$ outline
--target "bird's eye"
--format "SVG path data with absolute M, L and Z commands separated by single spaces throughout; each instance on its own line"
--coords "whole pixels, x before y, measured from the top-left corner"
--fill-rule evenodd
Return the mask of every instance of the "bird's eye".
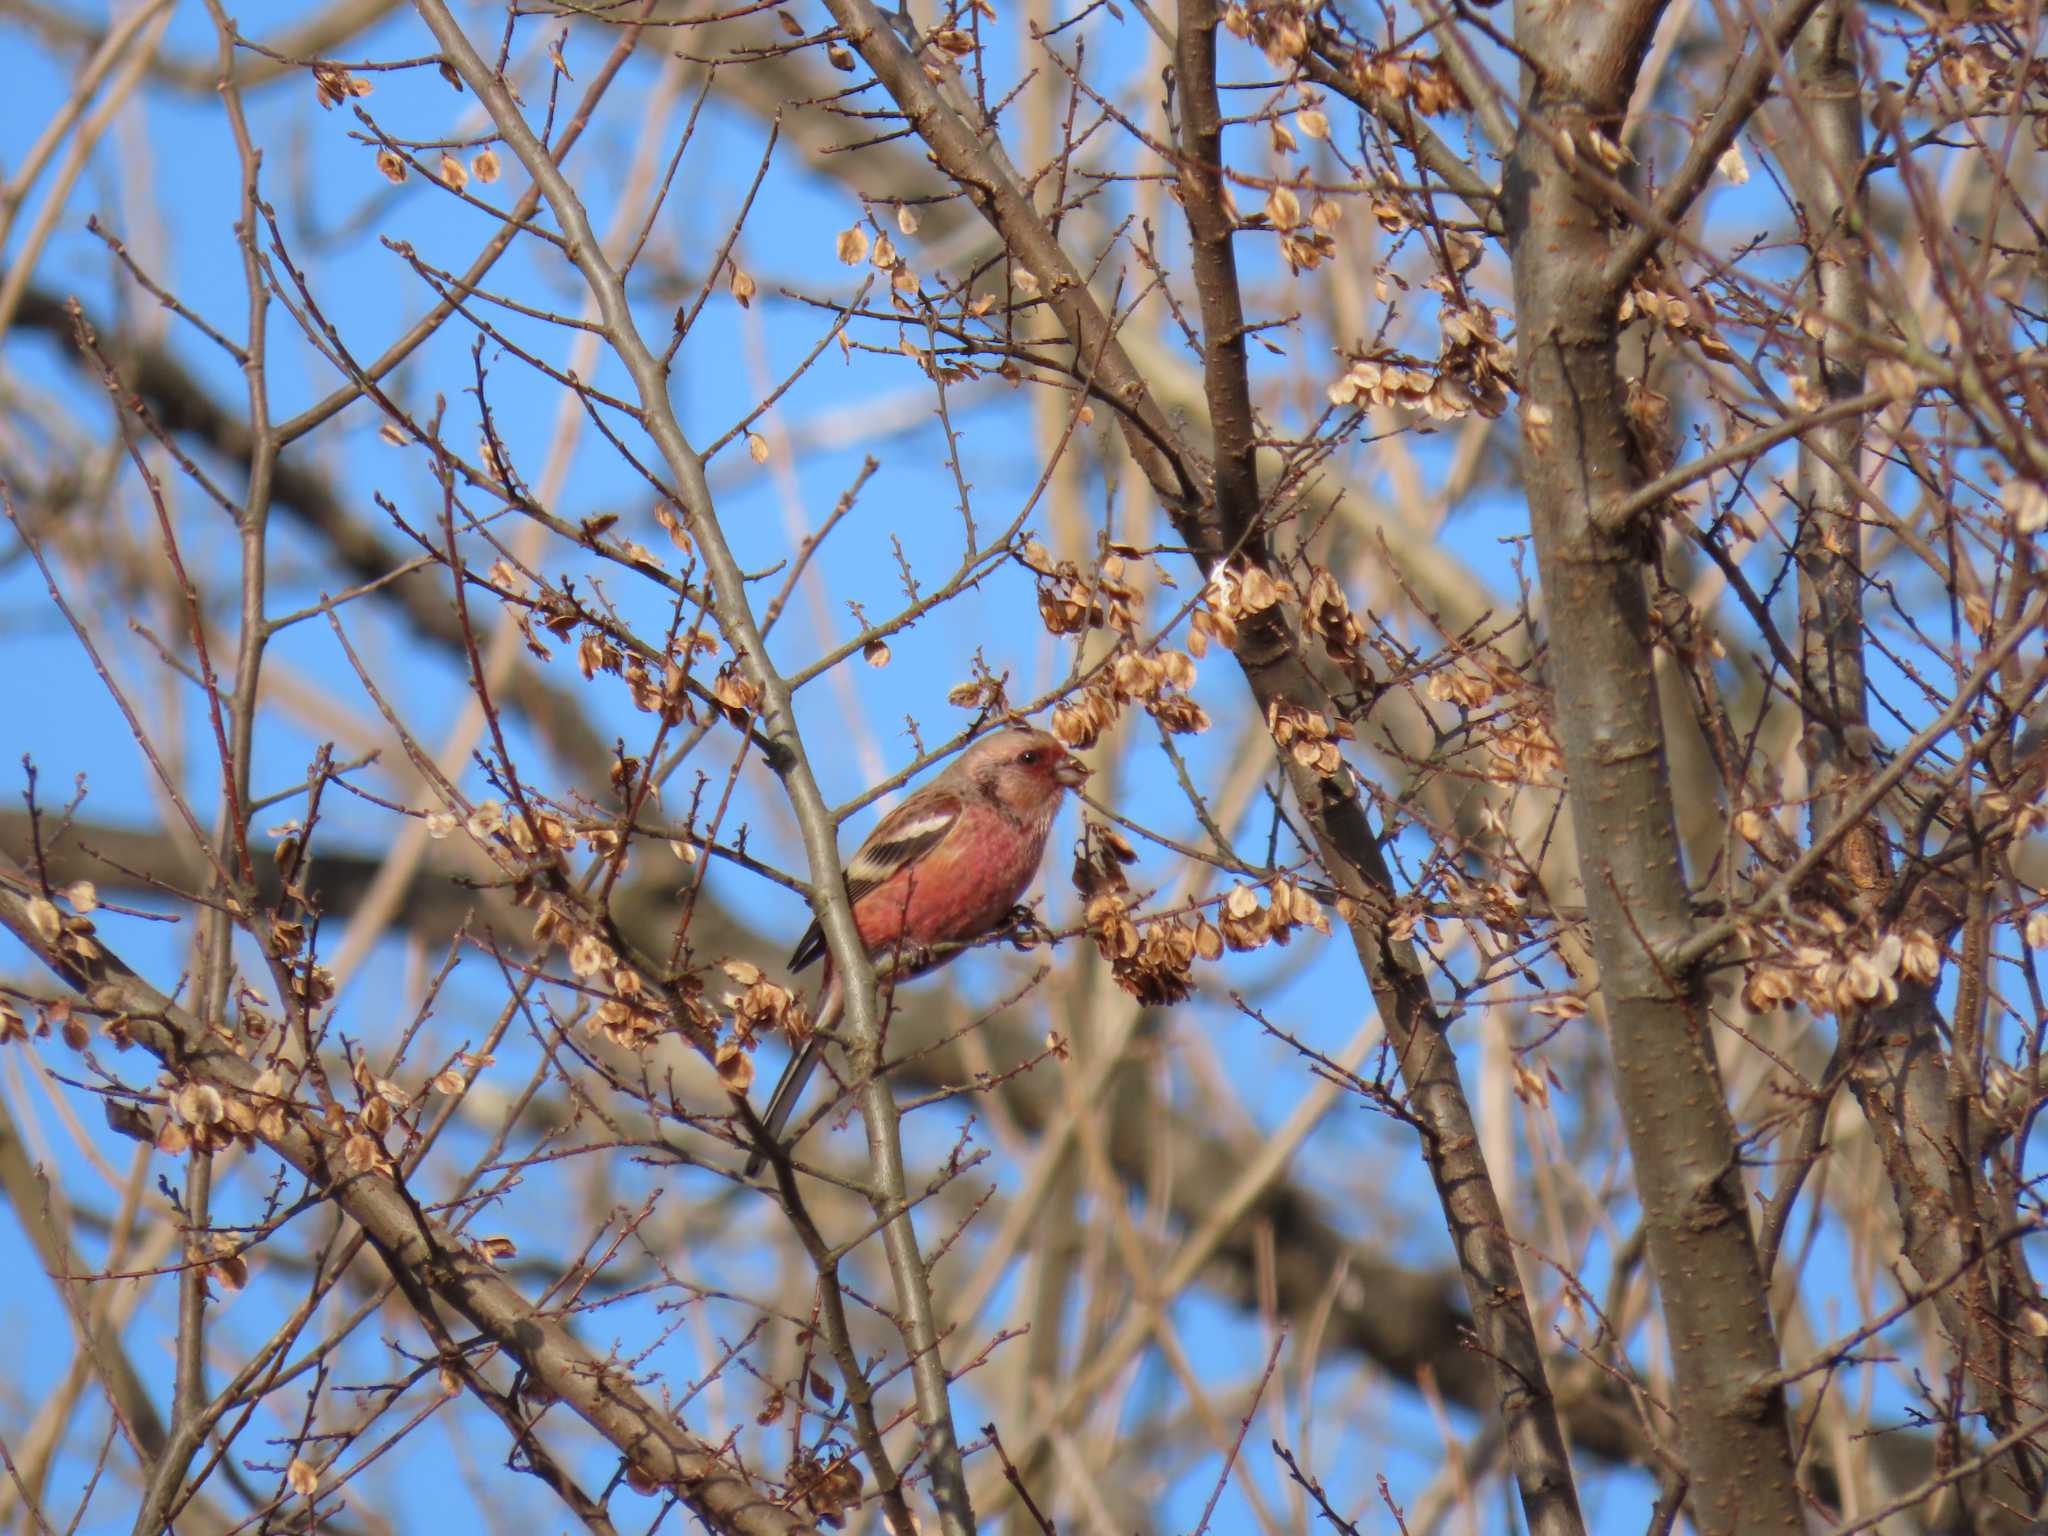
M 1033 767 L 1039 763 L 1043 755 L 1039 749 L 1031 749 L 1022 753 L 1018 759 L 1020 764 Z

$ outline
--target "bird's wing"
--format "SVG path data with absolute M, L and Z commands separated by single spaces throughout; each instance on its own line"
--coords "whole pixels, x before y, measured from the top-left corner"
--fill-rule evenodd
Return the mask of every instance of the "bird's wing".
M 905 868 L 930 854 L 958 824 L 965 804 L 958 794 L 934 786 L 904 802 L 879 822 L 844 869 L 849 900 L 855 904 Z M 790 958 L 790 970 L 799 972 L 825 953 L 825 944 L 820 924 L 813 920 Z

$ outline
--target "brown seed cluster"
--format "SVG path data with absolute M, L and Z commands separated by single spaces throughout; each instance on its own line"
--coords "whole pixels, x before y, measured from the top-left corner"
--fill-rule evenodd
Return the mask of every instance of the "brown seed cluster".
M 1188 648 L 1194 657 L 1205 657 L 1212 643 L 1235 649 L 1242 625 L 1257 621 L 1266 611 L 1284 602 L 1300 605 L 1306 627 L 1320 639 L 1332 660 L 1349 670 L 1359 663 L 1368 632 L 1353 614 L 1341 584 L 1327 568 L 1307 564 L 1308 582 L 1306 599 L 1296 580 L 1260 567 L 1221 566 L 1212 571 L 1201 602 L 1190 616 Z
M 648 979 L 634 963 L 619 956 L 605 937 L 570 908 L 552 898 L 540 898 L 533 939 L 543 952 L 556 945 L 564 949 L 570 970 L 596 1002 L 583 1016 L 583 1027 L 621 1049 L 644 1053 L 667 1035 L 679 1031 L 709 1053 L 722 1082 L 734 1092 L 746 1093 L 754 1078 L 753 1052 L 762 1033 L 779 1028 L 798 1043 L 809 1038 L 813 1025 L 792 990 L 766 978 L 758 966 L 740 958 L 728 958 L 718 967 L 734 985 L 713 1003 L 705 998 L 702 975 L 690 974 L 665 988 Z
M 1384 347 L 1355 357 L 1346 370 L 1325 391 L 1332 404 L 1392 407 L 1415 411 L 1433 420 L 1460 419 L 1473 413 L 1490 420 L 1503 414 L 1515 382 L 1510 351 L 1498 334 L 1495 311 L 1476 301 L 1458 302 L 1448 297 L 1438 314 L 1444 342 L 1434 365 Z
M 1326 779 L 1339 777 L 1344 763 L 1338 741 L 1353 738 L 1354 732 L 1349 723 L 1286 701 L 1274 700 L 1267 709 L 1267 725 L 1275 745 L 1302 767 Z
M 1049 728 L 1057 738 L 1070 748 L 1083 750 L 1094 745 L 1104 730 L 1114 723 L 1120 712 L 1119 707 L 1106 688 L 1089 687 L 1063 700 L 1053 708 Z
M 1236 647 L 1241 627 L 1282 602 L 1299 602 L 1299 593 L 1293 581 L 1259 566 L 1218 565 L 1211 573 L 1203 594 L 1203 605 L 1190 616 L 1189 650 L 1195 658 L 1205 656 L 1212 640 L 1229 648 Z
M 1163 648 L 1149 655 L 1126 650 L 1108 666 L 1106 679 L 1088 686 L 1054 707 L 1050 729 L 1067 745 L 1081 750 L 1094 744 L 1104 730 L 1118 718 L 1124 708 L 1134 703 L 1140 705 L 1169 731 L 1179 734 L 1197 733 L 1208 729 L 1210 719 L 1201 705 L 1188 696 L 1196 677 L 1196 665 L 1187 653 Z
M 1551 701 L 1547 691 L 1492 651 L 1465 653 L 1431 674 L 1424 691 L 1435 701 L 1451 703 L 1469 715 L 1483 715 L 1478 740 L 1493 761 L 1485 777 L 1497 784 L 1555 787 L 1563 781 L 1563 756 L 1550 726 Z
M 977 659 L 977 676 L 954 686 L 947 694 L 948 702 L 956 708 L 975 710 L 997 715 L 1008 714 L 1007 693 L 1002 679 L 979 669 L 980 664 Z
M 1194 962 L 1219 960 L 1226 950 L 1247 951 L 1269 944 L 1287 944 L 1296 928 L 1306 926 L 1326 935 L 1332 931 L 1328 915 L 1314 896 L 1286 877 L 1267 882 L 1268 900 L 1262 903 L 1260 886 L 1239 883 L 1217 900 L 1215 921 L 1200 911 L 1134 918 L 1131 909 L 1132 895 L 1125 869 L 1136 857 L 1128 841 L 1110 827 L 1090 820 L 1085 825 L 1073 868 L 1073 882 L 1084 903 L 1084 924 L 1119 985 L 1149 1007 L 1184 1001 L 1192 992 Z
M 1363 91 L 1411 106 L 1423 116 L 1470 111 L 1470 104 L 1440 57 L 1412 51 L 1360 51 L 1352 58 L 1349 73 Z
M 1086 821 L 1073 868 L 1073 881 L 1084 902 L 1084 923 L 1118 984 L 1148 1007 L 1183 1001 L 1193 991 L 1192 968 L 1196 957 L 1213 960 L 1222 954 L 1222 938 L 1204 918 L 1170 917 L 1137 922 L 1130 915 L 1131 892 L 1124 868 L 1135 860 L 1135 852 L 1121 834 L 1101 822 Z
M 743 959 L 729 958 L 719 967 L 740 989 L 724 993 L 719 1004 L 733 1020 L 733 1033 L 718 1044 L 713 1059 L 723 1081 L 733 1092 L 745 1093 L 753 1080 L 752 1051 L 761 1033 L 775 1028 L 787 1032 L 793 1046 L 809 1040 L 813 1023 L 790 989 L 768 980 L 757 966 Z
M 1661 327 L 1674 341 L 1694 343 L 1705 356 L 1721 362 L 1734 356 L 1713 325 L 1714 309 L 1710 298 L 1686 291 L 1676 276 L 1654 261 L 1646 262 L 1619 303 L 1618 318 L 1624 325 L 1639 315 L 1647 322 Z
M 1742 998 L 1752 1010 L 1764 1012 L 1800 1002 L 1817 1014 L 1846 1014 L 1896 1001 L 1900 979 L 1931 984 L 1941 972 L 1941 949 L 1932 936 L 1920 930 L 1872 932 L 1854 927 L 1827 907 L 1817 907 L 1813 913 L 1828 932 L 1830 943 L 1813 943 L 1811 925 L 1802 924 L 1798 942 L 1788 932 L 1766 931 L 1749 935 L 1753 958 L 1747 969 Z
M 1328 917 L 1319 901 L 1291 880 L 1281 878 L 1271 882 L 1269 901 L 1261 907 L 1257 888 L 1243 884 L 1234 885 L 1220 903 L 1219 921 L 1224 941 L 1231 950 L 1248 951 L 1269 943 L 1287 945 L 1297 927 L 1306 926 L 1326 936 L 1332 931 Z
M 552 659 L 552 651 L 535 632 L 535 621 L 561 642 L 575 637 L 578 669 L 587 681 L 604 672 L 623 678 L 636 709 L 661 716 L 671 726 L 697 721 L 690 693 L 692 668 L 699 656 L 717 652 L 720 642 L 696 629 L 674 640 L 667 657 L 626 650 L 604 629 L 588 622 L 567 598 L 544 590 L 523 607 L 508 606 L 532 654 L 544 661 Z M 758 691 L 729 662 L 719 678 L 734 677 L 722 693 L 714 688 L 723 712 L 740 725 L 758 699 Z M 525 581 L 501 560 L 491 571 L 490 587 L 518 598 L 523 597 Z M 647 550 L 628 541 L 618 547 L 631 558 L 651 566 L 658 564 Z M 663 508 L 657 512 L 680 546 L 688 548 L 688 536 Z
M 759 704 L 761 695 L 759 687 L 742 673 L 735 663 L 727 662 L 718 672 L 711 688 L 712 695 L 729 723 L 743 730 Z
M 345 100 L 366 97 L 372 93 L 373 87 L 370 81 L 352 74 L 344 67 L 330 62 L 313 65 L 312 71 L 318 101 L 323 110 L 330 109 Z
M 899 308 L 907 308 L 918 292 L 919 280 L 915 271 L 901 255 L 887 232 L 882 232 L 876 238 L 869 258 L 873 266 L 889 279 L 892 299 Z
M 2038 81 L 2038 65 L 2014 69 L 2014 58 L 2024 58 L 2024 53 L 2007 56 L 2008 50 L 1979 41 L 1940 50 L 1939 77 L 1957 112 L 1964 116 L 2003 115 L 2012 110 L 2011 95 L 2018 88 Z M 2016 0 L 1985 0 L 1984 10 L 2017 23 L 2026 13 Z M 2023 108 L 2017 115 L 2031 117 Z
M 1342 586 L 1326 567 L 1313 566 L 1302 614 L 1307 626 L 1317 637 L 1332 660 L 1349 671 L 1362 662 L 1361 647 L 1365 639 L 1365 630 L 1352 611 Z
M 208 1152 L 222 1150 L 244 1136 L 253 1144 L 254 1133 L 266 1114 L 244 1096 L 223 1094 L 213 1083 L 185 1082 L 170 1089 L 166 1099 L 169 1115 L 158 1131 L 156 1146 L 168 1155 L 181 1155 L 194 1148 Z M 276 1073 L 266 1073 L 271 1093 L 277 1092 Z M 277 1129 L 282 1130 L 282 1113 L 276 1112 Z
M 1284 183 L 1271 189 L 1262 211 L 1265 224 L 1280 234 L 1281 253 L 1293 273 L 1312 270 L 1335 255 L 1334 232 L 1342 220 L 1342 204 L 1320 194 L 1314 194 L 1305 214 L 1298 193 Z
M 1230 5 L 1223 10 L 1222 20 L 1232 34 L 1259 47 L 1274 64 L 1283 67 L 1301 58 L 1308 50 L 1310 38 L 1310 12 L 1294 0 L 1250 0 L 1250 3 Z
M 1106 555 L 1091 579 L 1072 560 L 1054 561 L 1041 544 L 1031 540 L 1020 550 L 1018 558 L 1038 576 L 1038 607 L 1048 631 L 1056 635 L 1078 633 L 1088 629 L 1107 629 L 1128 636 L 1136 632 L 1143 604 L 1142 594 L 1132 581 L 1131 562 L 1115 552 Z
M 863 1483 L 863 1471 L 853 1457 L 841 1455 L 825 1462 L 806 1453 L 791 1461 L 787 1477 L 789 1485 L 800 1492 L 801 1501 L 808 1509 L 810 1517 L 818 1523 L 836 1530 L 844 1527 L 847 1515 L 859 1505 Z
M 67 899 L 74 907 L 74 914 L 66 915 L 47 896 L 32 897 L 27 904 L 28 920 L 41 942 L 60 955 L 89 966 L 102 958 L 104 952 L 94 936 L 97 927 L 87 914 L 97 908 L 96 894 L 90 882 L 79 881 L 67 890 Z
M 577 913 L 549 898 L 538 898 L 538 910 L 533 929 L 534 944 L 544 956 L 554 945 L 564 948 L 571 972 L 600 1000 L 583 1018 L 583 1027 L 619 1048 L 640 1051 L 650 1048 L 670 1027 L 667 1000 L 629 963 L 621 960 L 609 943 Z M 707 1038 L 716 1024 L 699 1004 L 692 1021 Z
M 629 689 L 634 706 L 643 712 L 662 716 L 672 725 L 694 722 L 695 715 L 687 694 L 687 672 L 676 666 L 663 667 L 658 675 L 637 655 L 622 667 L 621 674 Z

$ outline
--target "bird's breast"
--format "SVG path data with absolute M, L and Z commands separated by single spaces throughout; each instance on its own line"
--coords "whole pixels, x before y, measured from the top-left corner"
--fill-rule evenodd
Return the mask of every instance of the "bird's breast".
M 880 956 L 898 943 L 925 945 L 971 940 L 988 932 L 1023 897 L 1042 858 L 1049 822 L 1019 823 L 988 807 L 976 805 L 964 810 L 961 822 L 940 846 L 862 898 L 853 915 L 869 951 Z

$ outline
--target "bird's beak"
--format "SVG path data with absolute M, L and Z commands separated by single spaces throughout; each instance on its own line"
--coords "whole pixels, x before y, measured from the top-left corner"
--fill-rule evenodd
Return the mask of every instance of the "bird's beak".
M 1080 788 L 1092 774 L 1093 770 L 1073 756 L 1069 755 L 1062 758 L 1054 770 L 1054 776 L 1059 783 L 1068 788 Z

